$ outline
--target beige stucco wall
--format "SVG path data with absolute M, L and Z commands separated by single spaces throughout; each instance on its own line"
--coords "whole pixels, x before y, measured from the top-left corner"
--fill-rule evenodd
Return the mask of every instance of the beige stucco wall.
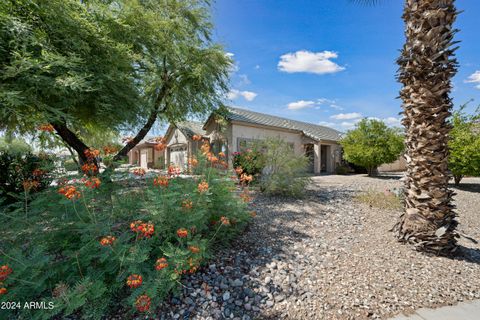
M 393 162 L 388 164 L 384 164 L 378 167 L 378 171 L 381 172 L 388 172 L 401 171 L 405 171 L 406 169 L 406 161 L 403 155 Z
M 253 127 L 236 123 L 232 123 L 231 127 L 232 137 L 232 152 L 236 152 L 240 150 L 237 149 L 238 144 L 237 142 L 237 138 L 256 139 L 276 138 L 277 137 L 282 139 L 288 143 L 293 143 L 295 153 L 300 154 L 304 153 L 302 142 L 302 134 L 295 132 L 284 131 L 280 129 L 276 130 L 263 127 Z

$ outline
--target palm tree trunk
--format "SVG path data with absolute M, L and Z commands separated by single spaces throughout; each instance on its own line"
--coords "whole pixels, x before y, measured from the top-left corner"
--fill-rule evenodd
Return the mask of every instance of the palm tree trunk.
M 398 60 L 399 68 L 398 79 L 403 85 L 400 94 L 403 103 L 404 117 L 403 122 L 406 132 L 406 150 L 407 168 L 405 184 L 405 210 L 395 228 L 400 241 L 413 244 L 418 250 L 440 254 L 445 254 L 456 249 L 456 213 L 451 202 L 453 194 L 448 188 L 447 155 L 448 157 L 447 142 L 450 128 L 446 121 L 452 107 L 452 101 L 449 95 L 451 88 L 451 79 L 456 72 L 457 63 L 454 57 L 453 37 L 456 32 L 452 27 L 457 15 L 455 7 L 455 0 L 406 0 L 403 17 L 406 27 L 406 41 L 401 56 Z

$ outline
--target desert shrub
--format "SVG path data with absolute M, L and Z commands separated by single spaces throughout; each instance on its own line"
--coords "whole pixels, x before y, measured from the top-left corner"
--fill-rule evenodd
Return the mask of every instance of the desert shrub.
M 131 317 L 138 312 L 152 311 L 169 293 L 178 289 L 183 274 L 196 272 L 211 254 L 212 248 L 229 240 L 242 230 L 250 218 L 245 202 L 233 191 L 237 188 L 228 171 L 219 169 L 203 156 L 199 156 L 197 164 L 199 174 L 193 178 L 180 178 L 173 169 L 169 175 L 146 178 L 141 170 L 136 173 L 144 179 L 145 187 L 127 187 L 119 182 L 103 182 L 112 180 L 102 176 L 73 181 L 65 181 L 36 195 L 29 205 L 30 211 L 24 212 L 21 206 L 9 214 L 0 216 L 3 229 L 0 247 L 0 266 L 7 265 L 13 272 L 4 279 L 3 284 L 7 291 L 0 299 L 10 301 L 50 301 L 54 303 L 54 309 L 31 312 L 27 309 L 2 311 L 12 318 L 49 319 L 56 316 L 64 318 L 73 313 L 85 319 L 98 319 L 121 306 L 126 309 Z
M 267 194 L 275 194 L 296 197 L 301 197 L 310 179 L 306 175 L 308 164 L 308 159 L 302 155 L 296 155 L 292 147 L 282 139 L 278 138 L 271 138 L 264 141 L 264 155 L 266 167 L 263 170 L 260 184 L 261 190 Z
M 254 147 L 255 148 L 250 149 L 246 149 L 245 151 L 233 153 L 233 164 L 234 168 L 241 168 L 243 173 L 254 176 L 258 176 L 262 171 L 265 166 L 265 157 L 263 153 L 259 144 Z
M 3 201 L 10 203 L 26 196 L 30 193 L 38 192 L 46 188 L 51 182 L 51 177 L 50 173 L 53 168 L 53 159 L 46 155 L 35 155 L 28 151 L 13 149 L 3 149 L 0 153 L 0 204 Z

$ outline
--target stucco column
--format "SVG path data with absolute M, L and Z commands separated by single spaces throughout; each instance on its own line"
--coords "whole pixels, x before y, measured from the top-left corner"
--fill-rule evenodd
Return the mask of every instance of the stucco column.
M 320 174 L 321 170 L 321 145 L 319 141 L 318 143 L 314 144 L 314 173 L 316 174 Z

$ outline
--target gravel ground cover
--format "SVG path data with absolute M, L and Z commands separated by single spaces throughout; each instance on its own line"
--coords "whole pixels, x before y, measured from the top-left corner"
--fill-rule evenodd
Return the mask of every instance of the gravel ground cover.
M 427 256 L 397 242 L 390 230 L 399 215 L 400 211 L 372 208 L 355 200 L 355 195 L 363 191 L 392 189 L 402 186 L 399 175 L 369 178 L 362 175 L 342 176 L 315 176 L 304 200 L 297 200 L 257 196 L 251 207 L 258 213 L 250 227 L 235 242 L 232 247 L 218 252 L 214 261 L 197 273 L 186 278 L 180 296 L 169 299 L 155 317 L 159 319 L 384 319 L 401 312 L 408 313 L 420 307 L 432 307 L 454 304 L 460 301 L 480 298 L 480 245 L 461 239 L 459 252 L 455 258 Z M 461 231 L 480 241 L 480 179 L 466 178 L 455 196 Z

